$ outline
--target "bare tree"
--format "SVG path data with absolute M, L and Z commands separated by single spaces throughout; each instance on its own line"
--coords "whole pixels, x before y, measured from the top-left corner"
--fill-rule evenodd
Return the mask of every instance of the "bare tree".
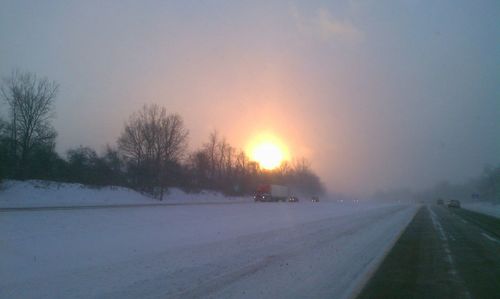
M 209 136 L 208 141 L 199 149 L 195 151 L 189 156 L 188 163 L 188 169 L 191 175 L 192 182 L 192 186 L 212 189 L 221 191 L 230 194 L 243 194 L 251 192 L 255 189 L 258 184 L 264 183 L 281 184 L 288 185 L 301 194 L 318 195 L 324 193 L 324 187 L 319 177 L 312 171 L 311 164 L 308 160 L 304 158 L 296 159 L 291 162 L 283 161 L 278 168 L 271 170 L 263 170 L 260 166 L 258 162 L 251 160 L 243 150 L 239 150 L 234 147 L 222 136 L 217 131 L 213 131 Z
M 15 159 L 19 159 L 20 176 L 23 178 L 27 175 L 27 159 L 34 148 L 38 145 L 45 145 L 53 143 L 56 136 L 56 133 L 50 122 L 53 116 L 54 103 L 59 87 L 55 81 L 50 81 L 46 78 L 38 78 L 35 74 L 27 72 L 14 71 L 10 77 L 5 79 L 0 91 L 3 98 L 8 104 L 10 117 L 10 129 L 11 149 L 14 154 Z
M 150 179 L 154 179 L 153 184 L 141 187 L 149 187 L 151 192 L 154 187 L 159 187 L 159 197 L 162 199 L 166 183 L 166 179 L 169 166 L 178 162 L 184 153 L 187 145 L 188 132 L 184 125 L 182 118 L 176 114 L 167 114 L 166 109 L 155 104 L 153 105 L 146 105 L 138 112 L 133 114 L 125 125 L 124 130 L 118 140 L 119 149 L 128 160 L 138 169 L 142 170 L 146 176 L 143 176 L 142 180 L 146 181 Z M 142 179 L 137 178 L 137 183 Z
M 236 156 L 235 161 L 235 170 L 238 175 L 242 176 L 246 174 L 247 172 L 247 166 L 249 162 L 249 159 L 245 152 L 242 150 L 240 150 Z
M 217 160 L 218 160 L 217 155 L 217 147 L 219 143 L 219 136 L 218 132 L 215 130 L 210 134 L 208 142 L 204 144 L 204 149 L 207 154 L 209 163 L 210 177 L 211 180 L 214 180 L 216 176 Z
M 190 154 L 187 161 L 189 169 L 191 173 L 191 186 L 197 189 L 202 188 L 211 187 L 208 186 L 210 166 L 209 159 L 205 150 L 201 149 Z

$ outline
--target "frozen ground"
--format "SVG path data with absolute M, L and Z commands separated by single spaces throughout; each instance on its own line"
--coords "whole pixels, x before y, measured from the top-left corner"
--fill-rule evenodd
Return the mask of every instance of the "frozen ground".
M 259 203 L 220 205 L 164 206 L 123 209 L 0 212 L 0 298 L 235 298 L 346 298 L 359 288 L 414 215 L 417 205 L 384 205 L 320 203 L 301 202 L 296 204 L 280 203 Z
M 464 203 L 462 204 L 463 208 L 467 209 L 499 218 L 500 218 L 500 204 L 493 204 L 489 202 L 477 202 L 473 203 Z
M 0 189 L 0 208 L 13 207 L 65 206 L 130 204 L 156 204 L 163 203 L 206 202 L 251 201 L 251 197 L 225 197 L 218 193 L 205 191 L 198 193 L 189 194 L 175 188 L 171 189 L 162 202 L 130 189 L 122 187 L 111 187 L 93 188 L 79 184 L 69 183 L 61 183 L 37 180 L 21 181 L 10 181 L 3 182 Z

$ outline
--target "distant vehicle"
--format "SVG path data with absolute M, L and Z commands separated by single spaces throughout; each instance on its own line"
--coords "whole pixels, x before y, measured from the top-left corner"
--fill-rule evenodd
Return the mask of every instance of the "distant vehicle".
M 437 199 L 436 203 L 438 204 L 436 205 L 444 205 L 444 200 L 442 199 Z
M 456 200 L 450 200 L 448 204 L 448 207 L 451 208 L 461 208 L 461 206 L 460 201 Z
M 288 198 L 288 202 L 297 202 L 300 200 L 295 196 L 291 196 Z
M 312 202 L 319 202 L 319 198 L 317 196 L 313 196 L 311 199 Z
M 290 196 L 290 191 L 288 187 L 279 185 L 264 184 L 259 186 L 256 191 L 254 195 L 254 201 L 286 201 Z

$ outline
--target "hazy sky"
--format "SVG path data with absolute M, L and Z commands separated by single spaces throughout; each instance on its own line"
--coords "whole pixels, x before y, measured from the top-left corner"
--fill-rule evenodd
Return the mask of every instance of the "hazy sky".
M 56 106 L 55 128 L 58 132 L 58 150 L 62 153 L 72 146 L 86 145 L 102 150 L 107 143 L 114 144 L 127 117 L 146 103 L 158 103 L 181 115 L 190 131 L 190 144 L 193 149 L 202 144 L 214 128 L 224 135 L 231 144 L 244 149 L 256 133 L 270 132 L 287 144 L 291 155 L 308 157 L 329 190 L 366 195 L 376 190 L 391 187 L 421 188 L 443 179 L 456 182 L 478 175 L 485 165 L 500 164 L 500 1 L 157 1 L 2 1 L 0 5 L 0 76 L 5 77 L 15 68 L 31 71 L 57 81 L 61 87 Z

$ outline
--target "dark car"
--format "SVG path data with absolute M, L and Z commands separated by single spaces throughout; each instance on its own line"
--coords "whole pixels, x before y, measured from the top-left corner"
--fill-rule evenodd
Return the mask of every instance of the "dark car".
M 437 199 L 436 203 L 438 204 L 436 205 L 444 205 L 444 200 L 442 199 Z
M 288 198 L 288 202 L 297 202 L 300 200 L 295 196 L 291 196 Z
M 451 208 L 460 208 L 461 206 L 460 201 L 456 200 L 450 200 L 448 204 L 448 207 Z
M 313 196 L 311 199 L 312 202 L 319 202 L 319 198 L 317 196 Z

